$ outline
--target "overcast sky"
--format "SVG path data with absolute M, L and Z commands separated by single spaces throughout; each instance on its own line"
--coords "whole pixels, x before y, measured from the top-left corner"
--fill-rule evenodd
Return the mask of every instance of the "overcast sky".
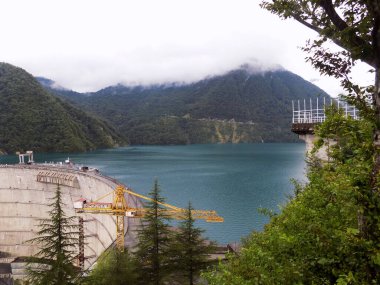
M 1 0 L 0 32 L 1 37 L 0 52 L 0 61 L 7 62 L 23 68 L 34 75 L 46 77 L 67 88 L 82 92 L 95 91 L 107 86 L 119 83 L 128 84 L 148 84 L 178 81 L 189 82 L 225 72 L 246 63 L 251 63 L 265 69 L 270 69 L 279 65 L 297 74 L 319 86 L 332 95 L 340 93 L 340 87 L 336 80 L 322 77 L 304 61 L 305 55 L 299 48 L 309 38 L 315 38 L 315 33 L 293 21 L 283 21 L 259 7 L 260 0 L 60 0 Z M 372 75 L 367 73 L 368 67 L 363 64 L 354 75 L 361 80 L 372 79 Z

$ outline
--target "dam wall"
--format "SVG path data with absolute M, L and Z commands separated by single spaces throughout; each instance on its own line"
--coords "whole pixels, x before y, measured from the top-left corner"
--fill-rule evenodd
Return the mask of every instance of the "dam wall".
M 33 255 L 39 250 L 38 245 L 27 243 L 27 241 L 35 237 L 38 230 L 39 219 L 48 218 L 49 204 L 53 203 L 51 199 L 54 195 L 59 183 L 63 199 L 65 215 L 70 216 L 75 216 L 83 218 L 84 248 L 84 269 L 90 268 L 104 250 L 111 246 L 116 237 L 116 223 L 114 217 L 106 214 L 77 214 L 74 209 L 73 204 L 80 199 L 87 199 L 87 201 L 93 201 L 114 190 L 118 182 L 97 172 L 83 171 L 67 165 L 57 165 L 39 164 L 21 165 L 0 165 L 0 250 L 1 258 L 11 260 L 20 257 Z M 125 218 L 125 243 L 127 247 L 132 247 L 136 240 L 136 230 L 140 223 L 139 219 Z M 142 202 L 136 197 L 126 194 L 126 199 L 131 207 L 142 207 Z M 112 195 L 108 195 L 102 202 L 112 202 Z

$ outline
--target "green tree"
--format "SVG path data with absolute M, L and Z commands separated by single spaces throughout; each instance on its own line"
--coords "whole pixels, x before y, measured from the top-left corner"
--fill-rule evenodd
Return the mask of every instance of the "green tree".
M 122 252 L 114 248 L 112 248 L 103 253 L 98 261 L 96 266 L 90 274 L 85 280 L 85 284 L 92 285 L 123 285 L 136 284 L 137 280 L 136 265 L 134 260 L 127 250 Z
M 195 221 L 192 215 L 192 207 L 190 202 L 186 211 L 186 219 L 180 223 L 178 230 L 175 235 L 175 240 L 173 248 L 176 257 L 174 261 L 174 267 L 179 273 L 185 275 L 187 282 L 185 283 L 192 285 L 194 284 L 194 279 L 198 276 L 201 269 L 205 269 L 210 263 L 209 254 L 213 252 L 215 248 L 214 244 L 209 242 L 208 240 L 202 237 L 203 230 L 195 226 Z
M 143 284 L 153 284 L 157 285 L 162 284 L 165 277 L 169 275 L 170 271 L 170 258 L 171 260 L 170 249 L 172 241 L 170 228 L 168 222 L 170 218 L 166 213 L 162 204 L 165 200 L 161 195 L 157 179 L 155 180 L 153 188 L 149 195 L 151 200 L 146 203 L 146 212 L 142 221 L 143 227 L 138 233 L 138 239 L 137 250 L 135 254 L 140 272 L 140 279 Z
M 330 154 L 333 159 L 323 164 L 312 158 L 309 163 L 308 183 L 304 185 L 296 185 L 296 194 L 282 210 L 280 214 L 272 215 L 271 221 L 262 232 L 254 232 L 244 241 L 240 255 L 230 257 L 227 263 L 219 265 L 218 269 L 204 274 L 210 284 L 240 284 L 379 284 L 380 276 L 372 273 L 379 269 L 379 252 L 376 244 L 360 235 L 357 219 L 357 213 L 363 210 L 363 194 L 371 190 L 371 173 L 373 152 L 372 135 L 374 127 L 373 122 L 366 120 L 355 121 L 349 118 L 344 118 L 340 112 L 333 112 L 317 132 L 322 139 L 335 137 L 336 143 L 330 146 Z
M 344 97 L 351 103 L 357 106 L 361 111 L 361 116 L 368 118 L 374 122 L 373 137 L 372 145 L 376 148 L 370 160 L 374 162 L 369 170 L 371 191 L 367 191 L 364 187 L 362 193 L 363 198 L 357 201 L 361 204 L 361 209 L 358 215 L 359 229 L 362 236 L 374 245 L 374 252 L 380 251 L 380 239 L 379 222 L 380 204 L 378 204 L 380 183 L 380 0 L 272 0 L 261 2 L 263 7 L 285 19 L 292 18 L 318 33 L 319 37 L 313 41 L 309 41 L 304 49 L 309 55 L 306 59 L 323 74 L 334 77 L 340 80 L 343 87 L 347 93 Z M 351 70 L 358 60 L 368 64 L 375 75 L 373 85 L 362 87 L 352 82 L 350 78 Z M 325 44 L 330 40 L 344 50 L 332 51 Z M 380 273 L 372 267 L 367 269 L 373 277 Z
M 80 272 L 79 269 L 74 266 L 73 262 L 77 255 L 78 234 L 77 229 L 78 226 L 74 224 L 75 217 L 67 217 L 63 209 L 64 205 L 60 188 L 58 185 L 54 196 L 50 204 L 49 218 L 40 220 L 39 229 L 37 233 L 37 237 L 28 241 L 39 246 L 39 251 L 33 256 L 29 258 L 27 272 L 28 280 L 31 284 L 48 285 L 54 284 L 57 285 L 69 285 L 77 283 Z

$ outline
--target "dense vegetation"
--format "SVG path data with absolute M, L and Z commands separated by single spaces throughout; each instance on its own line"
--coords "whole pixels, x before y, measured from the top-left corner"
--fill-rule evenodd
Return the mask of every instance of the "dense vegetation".
M 21 69 L 5 63 L 0 63 L 0 152 L 10 152 L 31 150 L 40 151 L 51 151 L 64 152 L 83 151 L 98 148 L 112 147 L 118 144 L 122 143 L 122 139 L 113 128 L 106 123 L 87 114 L 68 103 L 52 95 L 48 92 L 29 74 Z
M 309 182 L 305 185 L 296 184 L 295 195 L 278 215 L 272 214 L 271 220 L 262 233 L 254 232 L 245 240 L 240 256 L 231 256 L 228 263 L 220 265 L 218 269 L 204 274 L 211 284 L 348 284 L 380 284 L 380 148 L 380 36 L 380 1 L 349 0 L 345 1 L 283 0 L 264 0 L 261 6 L 284 19 L 292 18 L 318 33 L 318 38 L 307 43 L 304 50 L 309 53 L 307 59 L 320 73 L 338 78 L 346 92 L 345 98 L 352 104 L 359 108 L 362 119 L 358 121 L 346 119 L 336 110 L 332 110 L 327 119 L 317 132 L 321 139 L 316 146 L 326 145 L 331 159 L 327 162 L 322 162 L 312 157 L 309 162 L 308 177 Z M 351 70 L 357 59 L 368 64 L 376 75 L 373 86 L 359 86 L 352 82 Z M 331 40 L 343 49 L 332 50 L 324 44 Z
M 295 195 L 283 209 L 280 214 L 271 214 L 271 221 L 262 232 L 254 232 L 245 240 L 240 255 L 231 257 L 228 263 L 219 265 L 218 270 L 205 274 L 210 283 L 215 285 L 228 284 L 346 284 L 379 284 L 380 276 L 371 273 L 379 271 L 380 261 L 380 254 L 376 249 L 376 240 L 362 235 L 359 230 L 358 216 L 368 205 L 375 210 L 380 202 L 379 195 L 372 195 L 370 180 L 370 170 L 373 166 L 374 148 L 372 142 L 372 133 L 375 125 L 367 120 L 354 121 L 335 111 L 317 132 L 322 139 L 318 145 L 323 145 L 323 139 L 333 139 L 337 142 L 329 145 L 330 162 L 322 163 L 315 158 L 310 158 L 308 176 L 309 182 L 305 185 L 296 184 Z M 371 235 L 378 235 L 378 213 L 373 213 L 372 218 L 376 220 L 377 227 Z
M 90 273 L 84 280 L 83 284 L 88 285 L 133 285 L 138 284 L 137 282 L 139 278 L 137 271 L 137 264 L 136 260 L 132 257 L 128 250 L 121 252 L 115 248 L 111 248 L 106 251 L 100 256 L 94 269 Z
M 292 100 L 329 96 L 320 89 L 296 75 L 284 70 L 263 72 L 256 72 L 253 67 L 247 65 L 221 76 L 212 77 L 192 84 L 182 85 L 175 84 L 169 85 L 138 87 L 126 87 L 120 85 L 106 88 L 95 93 L 87 94 L 81 94 L 65 90 L 55 90 L 51 88 L 55 93 L 104 118 L 124 134 L 131 144 L 169 144 L 243 142 L 263 142 L 296 141 L 298 137 L 290 132 Z M 48 81 L 46 86 L 52 86 Z

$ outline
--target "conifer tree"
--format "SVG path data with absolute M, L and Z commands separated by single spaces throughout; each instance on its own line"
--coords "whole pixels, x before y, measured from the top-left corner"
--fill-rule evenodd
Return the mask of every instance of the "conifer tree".
M 179 273 L 185 276 L 188 284 L 193 285 L 195 277 L 197 276 L 201 269 L 205 268 L 211 263 L 207 256 L 214 251 L 214 245 L 201 236 L 204 230 L 196 227 L 194 223 L 196 223 L 192 215 L 193 208 L 190 202 L 186 211 L 186 219 L 180 223 L 178 231 L 175 235 L 174 251 L 176 256 L 174 266 Z
M 135 254 L 141 272 L 140 277 L 142 284 L 153 284 L 158 285 L 163 283 L 163 279 L 170 273 L 169 267 L 171 238 L 171 233 L 168 222 L 170 218 L 165 212 L 163 206 L 159 203 L 164 203 L 164 199 L 161 195 L 157 179 L 153 188 L 149 195 L 152 200 L 147 202 L 146 207 L 146 212 L 142 222 L 142 228 L 138 233 L 138 239 L 137 250 Z
M 80 271 L 74 266 L 73 261 L 77 254 L 76 247 L 78 243 L 77 233 L 77 225 L 74 224 L 75 217 L 67 217 L 63 209 L 64 205 L 60 188 L 58 185 L 54 196 L 50 204 L 49 218 L 40 220 L 39 229 L 37 233 L 37 237 L 28 241 L 39 246 L 39 251 L 33 256 L 29 258 L 27 273 L 28 277 L 28 281 L 32 284 L 47 285 L 68 285 L 75 284 L 78 278 Z

